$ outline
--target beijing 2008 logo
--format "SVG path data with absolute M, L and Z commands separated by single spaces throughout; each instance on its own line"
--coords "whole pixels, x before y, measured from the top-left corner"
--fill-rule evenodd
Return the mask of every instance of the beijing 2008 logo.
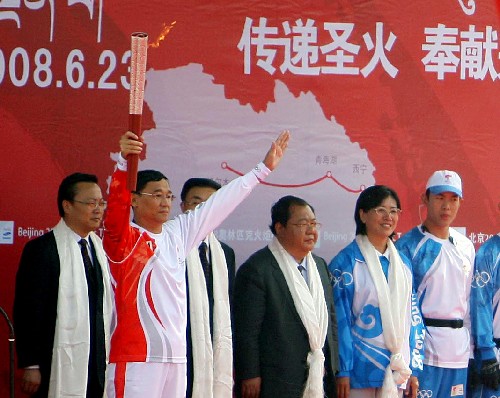
M 0 245 L 3 244 L 13 244 L 14 242 L 14 221 L 0 221 Z

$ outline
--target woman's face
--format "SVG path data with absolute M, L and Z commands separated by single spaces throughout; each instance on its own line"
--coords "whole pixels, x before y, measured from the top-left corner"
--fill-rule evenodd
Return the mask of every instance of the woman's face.
M 396 200 L 390 196 L 385 198 L 380 205 L 365 212 L 364 210 L 360 210 L 360 216 L 361 220 L 366 226 L 367 237 L 383 237 L 387 238 L 392 235 L 397 225 L 399 219 L 400 211 L 397 206 Z

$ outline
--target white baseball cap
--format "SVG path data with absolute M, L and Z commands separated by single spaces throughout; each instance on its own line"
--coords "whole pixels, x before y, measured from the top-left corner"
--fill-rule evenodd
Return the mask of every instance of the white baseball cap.
M 432 194 L 439 194 L 445 192 L 452 192 L 463 198 L 462 187 L 462 182 L 460 176 L 456 172 L 447 170 L 438 170 L 440 171 L 435 171 L 429 179 L 426 186 L 426 190 L 429 189 Z

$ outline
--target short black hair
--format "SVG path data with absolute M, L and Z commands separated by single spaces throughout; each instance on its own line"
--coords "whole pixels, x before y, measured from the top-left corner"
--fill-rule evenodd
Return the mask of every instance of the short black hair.
M 160 171 L 154 170 L 142 170 L 137 173 L 137 179 L 136 188 L 135 192 L 141 192 L 147 184 L 148 183 L 152 181 L 160 181 L 164 179 L 168 182 L 168 178 L 162 173 Z
M 314 209 L 308 202 L 303 199 L 290 195 L 281 198 L 272 206 L 271 211 L 271 225 L 269 226 L 273 235 L 276 235 L 276 231 L 275 227 L 276 223 L 279 223 L 285 227 L 291 215 L 290 212 L 290 208 L 293 206 L 309 206 L 314 214 Z
M 391 197 L 396 201 L 397 208 L 401 209 L 400 201 L 396 192 L 391 188 L 384 185 L 374 185 L 363 190 L 357 200 L 354 213 L 354 217 L 356 225 L 356 235 L 367 235 L 366 226 L 362 221 L 359 213 L 361 209 L 366 212 L 382 204 L 382 203 L 386 198 Z
M 181 196 L 181 201 L 184 202 L 190 190 L 195 187 L 203 187 L 212 188 L 217 191 L 221 188 L 221 184 L 220 184 L 213 180 L 208 178 L 189 178 L 184 184 L 182 188 L 180 196 Z
M 82 182 L 93 183 L 98 184 L 98 180 L 95 175 L 76 172 L 64 178 L 61 183 L 59 187 L 58 192 L 57 202 L 59 214 L 62 218 L 65 215 L 64 210 L 62 203 L 65 200 L 72 202 L 77 193 L 76 185 Z

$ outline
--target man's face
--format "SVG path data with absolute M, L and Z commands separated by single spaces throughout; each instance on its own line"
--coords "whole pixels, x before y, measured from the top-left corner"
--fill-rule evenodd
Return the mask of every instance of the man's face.
M 65 212 L 64 219 L 68 226 L 81 236 L 86 236 L 92 231 L 94 231 L 100 227 L 102 221 L 104 210 L 104 206 L 95 206 L 95 204 L 103 203 L 103 199 L 101 190 L 97 184 L 90 182 L 80 182 L 75 185 L 76 190 L 76 194 L 73 201 L 64 200 L 62 204 Z
M 208 187 L 192 187 L 187 193 L 184 201 L 180 205 L 182 211 L 185 212 L 189 210 L 192 210 L 199 204 L 206 201 L 212 194 L 216 192 L 215 188 Z
M 158 233 L 158 228 L 161 232 L 161 225 L 168 220 L 173 198 L 168 199 L 172 194 L 168 181 L 164 179 L 157 181 L 151 181 L 146 184 L 139 194 L 133 194 L 132 201 L 132 205 L 134 212 L 135 221 L 144 228 L 154 233 Z
M 310 225 L 316 222 L 316 217 L 312 210 L 309 206 L 302 206 L 294 205 L 289 208 L 290 217 L 285 227 L 278 222 L 275 226 L 277 239 L 289 254 L 299 262 L 311 251 L 313 250 L 318 238 L 318 230 Z
M 444 227 L 449 227 L 455 219 L 461 203 L 461 199 L 457 194 L 450 192 L 444 192 L 439 194 L 434 194 L 430 193 L 428 199 L 426 195 L 423 195 L 422 199 L 427 208 L 427 212 L 426 223 L 432 226 L 443 228 Z

